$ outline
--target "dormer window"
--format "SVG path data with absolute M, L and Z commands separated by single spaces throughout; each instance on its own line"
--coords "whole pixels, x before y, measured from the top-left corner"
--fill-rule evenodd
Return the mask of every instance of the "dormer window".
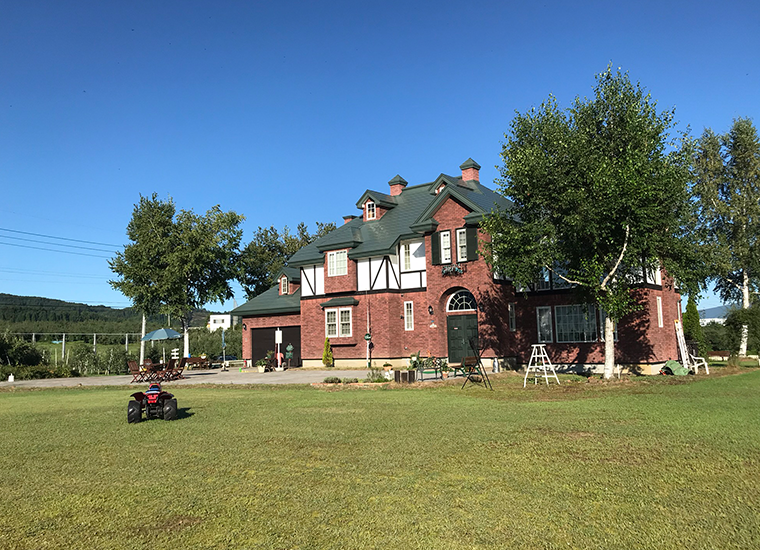
M 445 186 L 445 183 L 443 183 L 435 190 L 435 194 L 439 194 L 440 192 L 444 190 Z
M 288 295 L 289 293 L 289 283 L 287 277 L 282 277 L 280 281 L 281 295 Z
M 376 206 L 374 202 L 372 201 L 367 201 L 365 206 L 366 210 L 366 215 L 365 219 L 368 220 L 372 220 L 376 219 Z

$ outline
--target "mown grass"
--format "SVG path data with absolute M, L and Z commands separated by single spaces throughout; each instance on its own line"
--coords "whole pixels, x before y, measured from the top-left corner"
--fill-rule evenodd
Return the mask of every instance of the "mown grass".
M 127 425 L 126 404 L 130 391 L 124 388 L 83 388 L 0 393 L 0 548 L 178 548 L 452 548 L 760 548 L 760 440 L 758 434 L 760 370 L 732 376 L 645 378 L 607 384 L 564 376 L 562 386 L 522 388 L 522 378 L 510 375 L 494 377 L 495 392 L 454 383 L 423 388 L 318 390 L 308 387 L 176 387 L 182 417 L 174 422 L 153 421 Z

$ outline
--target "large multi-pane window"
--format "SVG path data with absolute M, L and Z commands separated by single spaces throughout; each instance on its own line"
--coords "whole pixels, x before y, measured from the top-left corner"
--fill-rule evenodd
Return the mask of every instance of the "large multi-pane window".
M 405 330 L 410 331 L 414 330 L 414 325 L 413 302 L 411 301 L 404 301 L 404 310 Z
M 325 333 L 327 338 L 336 337 L 350 337 L 352 334 L 352 317 L 351 308 L 342 308 L 338 309 L 329 309 L 325 310 L 325 324 L 326 328 Z
M 553 341 L 552 318 L 551 306 L 540 306 L 536 308 L 537 318 L 538 340 L 539 343 L 548 343 Z
M 441 263 L 451 263 L 451 235 L 450 231 L 444 231 L 440 233 L 441 257 Z
M 328 276 L 338 276 L 347 274 L 347 252 L 344 250 L 340 251 L 328 252 Z
M 557 342 L 563 343 L 580 342 L 593 342 L 597 340 L 597 333 L 596 310 L 595 306 L 590 304 L 577 304 L 573 305 L 562 305 L 555 306 L 555 313 L 557 337 Z

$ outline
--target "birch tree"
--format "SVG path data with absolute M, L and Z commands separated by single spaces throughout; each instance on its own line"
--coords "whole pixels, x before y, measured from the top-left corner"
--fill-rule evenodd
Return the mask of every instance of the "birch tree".
M 201 216 L 186 210 L 177 211 L 174 202 L 170 199 L 163 201 L 154 194 L 149 198 L 141 196 L 126 230 L 130 243 L 108 263 L 118 279 L 110 281 L 111 286 L 132 300 L 134 306 L 144 312 L 168 314 L 180 320 L 184 334 L 184 357 L 189 356 L 189 340 L 188 331 L 193 310 L 212 302 L 220 302 L 234 296 L 229 282 L 236 276 L 239 247 L 242 231 L 239 226 L 244 218 L 234 212 L 224 212 L 216 205 Z
M 723 300 L 739 303 L 745 312 L 750 308 L 752 294 L 757 292 L 760 279 L 760 250 L 758 240 L 760 233 L 760 144 L 757 131 L 751 120 L 740 118 L 735 120 L 728 134 L 719 135 L 707 128 L 698 142 L 694 158 L 695 193 L 697 198 L 699 234 L 709 254 L 712 278 Z M 746 355 L 750 324 L 745 320 L 742 324 L 739 351 L 739 355 Z
M 664 267 L 672 274 L 684 276 L 683 265 L 692 252 L 681 226 L 689 211 L 687 187 L 690 155 L 686 139 L 672 140 L 668 134 L 674 127 L 674 110 L 657 111 L 656 101 L 627 75 L 609 68 L 597 76 L 592 98 L 576 98 L 569 110 L 561 110 L 552 96 L 539 107 L 515 115 L 501 153 L 499 191 L 513 203 L 510 209 L 493 212 L 482 225 L 491 236 L 491 243 L 485 243 L 486 256 L 495 269 L 513 279 L 517 287 L 535 283 L 545 270 L 574 287 L 581 298 L 596 303 L 606 315 L 604 325 L 605 377 L 611 378 L 615 363 L 614 324 L 638 307 L 629 291 L 638 281 L 630 276 L 634 269 Z

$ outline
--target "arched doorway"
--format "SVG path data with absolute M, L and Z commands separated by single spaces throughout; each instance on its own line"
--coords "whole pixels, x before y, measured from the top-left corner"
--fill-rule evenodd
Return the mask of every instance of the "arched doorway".
M 453 364 L 461 362 L 464 357 L 476 355 L 473 346 L 477 349 L 478 341 L 477 302 L 472 293 L 466 290 L 458 290 L 451 295 L 446 303 L 447 321 L 447 341 L 449 362 Z

